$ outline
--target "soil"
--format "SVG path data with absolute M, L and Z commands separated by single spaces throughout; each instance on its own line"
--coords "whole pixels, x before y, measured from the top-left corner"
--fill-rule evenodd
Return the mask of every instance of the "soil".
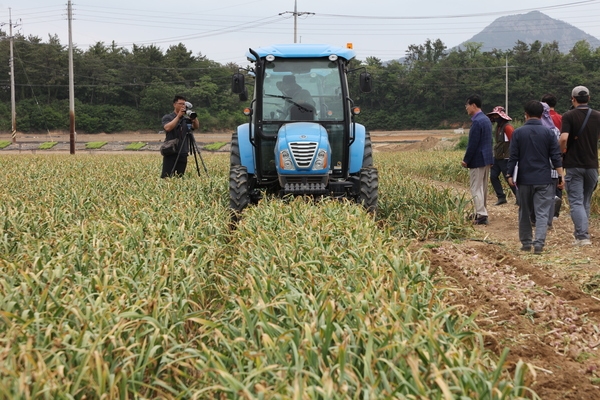
M 548 232 L 543 253 L 539 255 L 522 251 L 518 236 L 518 207 L 511 193 L 507 203 L 495 207 L 496 196 L 488 198 L 489 225 L 476 225 L 476 235 L 467 240 L 418 243 L 419 248 L 427 247 L 432 270 L 445 278 L 450 291 L 450 301 L 466 314 L 477 313 L 476 323 L 486 332 L 486 347 L 500 355 L 505 348 L 511 350 L 506 361 L 513 371 L 519 362 L 527 363 L 530 372 L 529 381 L 536 393 L 544 400 L 565 399 L 600 399 L 600 249 L 598 239 L 600 235 L 600 221 L 596 218 L 592 219 L 590 229 L 593 246 L 574 247 L 573 228 L 568 206 L 564 202 L 559 218 L 554 220 Z M 454 185 L 453 189 L 468 196 L 468 189 Z M 437 183 L 445 188 L 450 185 Z
M 476 323 L 485 331 L 486 347 L 500 355 L 505 348 L 511 350 L 506 361 L 513 372 L 519 363 L 526 363 L 529 383 L 541 399 L 600 399 L 600 219 L 594 218 L 590 224 L 593 246 L 577 247 L 573 246 L 573 226 L 569 214 L 568 204 L 563 204 L 560 215 L 548 232 L 546 245 L 541 255 L 521 251 L 518 236 L 518 207 L 510 193 L 507 204 L 495 206 L 495 197 L 488 198 L 489 225 L 478 225 L 472 238 L 460 241 L 442 241 L 420 242 L 415 245 L 427 250 L 432 270 L 447 283 L 450 301 L 466 314 L 477 313 Z M 460 135 L 460 131 L 447 130 L 443 131 L 411 131 L 371 132 L 374 152 L 429 150 L 453 146 Z M 76 149 L 91 153 L 123 151 L 127 144 L 135 142 L 148 143 L 141 151 L 155 155 L 165 135 L 154 133 L 129 132 L 116 134 L 77 135 Z M 47 152 L 47 150 L 36 150 L 41 142 L 57 141 L 54 152 L 69 152 L 69 134 L 31 134 L 17 134 L 15 143 L 0 151 L 0 153 L 31 152 Z M 230 142 L 231 132 L 223 133 L 198 133 L 194 135 L 199 146 L 216 142 Z M 85 150 L 85 143 L 90 141 L 105 141 L 109 143 L 101 150 Z M 468 196 L 468 189 L 461 186 L 433 182 L 442 187 L 449 187 Z M 0 140 L 11 140 L 10 134 L 0 133 Z M 226 145 L 221 151 L 230 151 Z

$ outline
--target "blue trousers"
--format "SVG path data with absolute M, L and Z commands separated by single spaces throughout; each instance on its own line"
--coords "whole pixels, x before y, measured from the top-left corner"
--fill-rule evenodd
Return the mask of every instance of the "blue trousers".
M 574 227 L 574 236 L 576 240 L 586 239 L 590 239 L 589 230 L 589 222 L 591 201 L 592 195 L 598 183 L 598 169 L 568 168 L 565 178 L 567 194 L 570 208 L 570 212 Z
M 543 247 L 545 243 L 548 227 L 548 222 L 552 205 L 554 201 L 555 193 L 555 188 L 553 183 L 545 185 L 519 185 L 517 192 L 519 197 L 519 238 L 523 246 L 528 246 Z M 532 234 L 532 215 L 535 215 L 535 240 Z

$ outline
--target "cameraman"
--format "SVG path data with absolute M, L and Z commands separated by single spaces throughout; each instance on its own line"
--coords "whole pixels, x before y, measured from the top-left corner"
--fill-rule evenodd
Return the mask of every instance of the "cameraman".
M 182 176 L 185 172 L 187 164 L 187 159 L 189 151 L 189 141 L 186 136 L 187 130 L 187 123 L 191 123 L 192 129 L 199 129 L 199 122 L 197 118 L 186 121 L 186 99 L 182 96 L 176 95 L 173 100 L 174 111 L 162 117 L 162 122 L 163 128 L 166 133 L 166 140 L 179 139 L 179 152 L 173 155 L 163 156 L 163 162 L 161 178 L 171 177 L 172 175 Z

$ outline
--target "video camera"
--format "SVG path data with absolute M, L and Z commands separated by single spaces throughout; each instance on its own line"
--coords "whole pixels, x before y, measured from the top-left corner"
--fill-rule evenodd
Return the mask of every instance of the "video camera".
M 196 112 L 192 110 L 193 106 L 191 102 L 186 101 L 185 103 L 186 109 L 185 113 L 187 118 L 188 118 L 191 120 L 193 120 L 197 118 L 197 114 Z

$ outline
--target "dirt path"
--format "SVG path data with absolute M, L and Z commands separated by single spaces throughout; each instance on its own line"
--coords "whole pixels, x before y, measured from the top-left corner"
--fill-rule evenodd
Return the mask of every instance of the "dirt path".
M 600 223 L 594 219 L 591 229 L 593 246 L 573 247 L 573 227 L 567 207 L 563 207 L 560 217 L 553 222 L 553 227 L 548 233 L 546 246 L 542 255 L 521 252 L 518 237 L 517 207 L 512 196 L 507 204 L 495 206 L 496 197 L 488 200 L 489 226 L 476 226 L 477 234 L 471 241 L 431 243 L 430 257 L 432 269 L 437 269 L 450 279 L 448 284 L 457 287 L 452 293 L 452 301 L 466 313 L 479 312 L 477 323 L 487 332 L 486 345 L 499 355 L 506 346 L 510 349 L 508 364 L 514 368 L 519 360 L 529 364 L 535 376 L 531 385 L 543 400 L 565 399 L 600 399 L 600 249 L 599 245 Z M 467 192 L 466 188 L 454 186 L 456 191 Z
M 125 132 L 110 134 L 103 133 L 95 134 L 75 134 L 75 152 L 99 153 L 110 151 L 125 151 L 128 144 L 142 142 L 146 145 L 136 152 L 158 152 L 160 145 L 164 139 L 165 135 L 155 132 Z M 377 131 L 371 132 L 371 138 L 375 152 L 382 151 L 395 151 L 410 146 L 421 148 L 420 143 L 427 148 L 431 148 L 435 146 L 441 147 L 452 144 L 461 135 L 451 130 L 433 130 L 431 131 Z M 14 143 L 0 150 L 2 152 L 20 153 L 25 152 L 35 153 L 40 152 L 69 152 L 71 139 L 69 133 L 55 132 L 49 133 L 17 133 Z M 213 143 L 222 142 L 228 143 L 231 139 L 231 132 L 214 132 L 208 133 L 196 132 L 194 136 L 198 145 L 203 146 Z M 108 142 L 100 150 L 87 150 L 85 144 L 89 142 Z M 39 150 L 40 144 L 48 142 L 58 142 L 51 150 Z M 0 141 L 12 141 L 11 133 L 0 132 Z M 220 149 L 225 152 L 229 152 L 229 144 Z

